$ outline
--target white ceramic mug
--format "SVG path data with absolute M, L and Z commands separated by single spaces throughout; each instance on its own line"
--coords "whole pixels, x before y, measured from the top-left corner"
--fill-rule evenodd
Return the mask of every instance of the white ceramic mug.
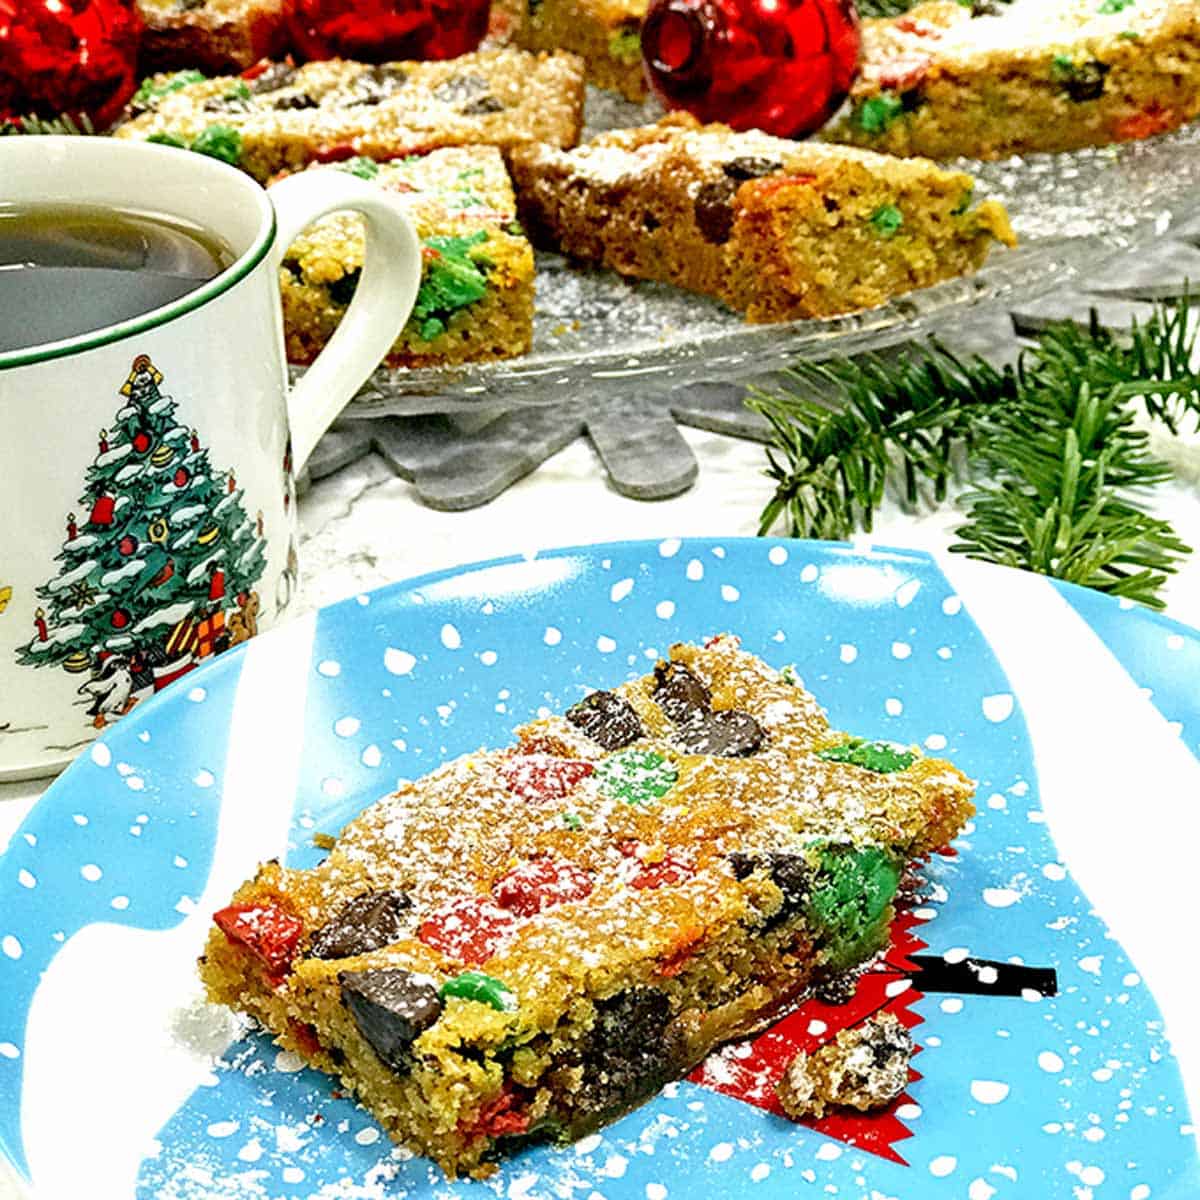
M 44 775 L 64 765 L 96 732 L 198 665 L 280 619 L 298 582 L 294 476 L 325 429 L 395 340 L 415 300 L 421 270 L 418 238 L 397 200 L 345 172 L 302 172 L 264 191 L 250 178 L 211 158 L 168 147 L 89 137 L 0 138 L 0 204 L 65 203 L 155 212 L 195 224 L 223 238 L 238 257 L 224 272 L 173 303 L 92 333 L 0 354 L 0 642 L 0 780 Z M 348 313 L 323 353 L 289 393 L 278 282 L 279 263 L 295 234 L 320 216 L 344 208 L 363 214 L 367 231 L 365 267 Z

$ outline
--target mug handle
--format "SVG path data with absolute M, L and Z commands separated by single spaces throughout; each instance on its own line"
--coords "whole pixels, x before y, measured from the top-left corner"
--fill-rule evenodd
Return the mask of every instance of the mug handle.
M 374 185 L 343 171 L 297 172 L 267 189 L 276 213 L 276 236 L 270 260 L 273 281 L 289 246 L 304 228 L 331 212 L 350 210 L 362 216 L 366 229 L 364 264 L 352 301 L 332 337 L 290 392 L 287 404 L 295 469 L 298 473 L 319 440 L 364 381 L 380 363 L 410 316 L 421 281 L 422 265 L 420 242 L 402 201 Z

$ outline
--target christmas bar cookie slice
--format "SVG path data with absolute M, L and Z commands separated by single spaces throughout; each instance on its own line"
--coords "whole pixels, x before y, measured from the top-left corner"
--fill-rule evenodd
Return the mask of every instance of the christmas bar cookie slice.
M 511 160 L 523 214 L 532 233 L 580 260 L 601 263 L 629 276 L 664 281 L 717 297 L 755 322 L 841 314 L 878 305 L 899 294 L 971 272 L 982 265 L 995 241 L 1015 242 L 1005 211 L 995 200 L 974 204 L 972 177 L 922 160 L 898 160 L 850 148 L 787 141 L 757 132 L 735 133 L 720 125 L 701 126 L 686 114 L 674 114 L 655 125 L 604 134 L 570 153 L 542 146 L 517 149 Z
M 851 739 L 830 730 L 816 702 L 789 674 L 777 672 L 724 635 L 705 646 L 678 646 L 646 677 L 586 696 L 561 715 L 520 729 L 515 746 L 463 755 L 368 809 L 342 831 L 319 866 L 302 871 L 267 862 L 216 915 L 200 968 L 211 999 L 250 1014 L 307 1063 L 339 1078 L 397 1140 L 436 1160 L 448 1174 L 486 1175 L 498 1160 L 533 1139 L 574 1140 L 653 1096 L 667 1080 L 683 1077 L 717 1045 L 756 1030 L 816 985 L 851 972 L 885 945 L 901 878 L 913 864 L 957 834 L 972 812 L 972 784 L 949 763 Z
M 213 73 L 246 70 L 261 59 L 274 57 L 282 53 L 285 40 L 283 0 L 138 0 L 137 5 L 146 26 L 138 60 L 143 70 L 152 72 L 197 69 Z
M 898 155 L 991 158 L 1033 151 L 1058 151 L 1148 137 L 1182 125 L 1200 113 L 1200 5 L 1193 0 L 1022 0 L 986 5 L 933 0 L 897 18 L 865 21 L 863 62 L 848 114 L 830 130 L 828 137 Z
M 132 101 L 131 118 L 117 129 L 116 136 L 162 142 L 209 153 L 243 168 L 261 181 L 316 161 L 333 161 L 360 156 L 385 159 L 451 146 L 494 145 L 504 149 L 534 141 L 562 147 L 575 145 L 581 128 L 584 82 L 582 62 L 574 55 L 558 53 L 535 55 L 512 47 L 442 61 L 366 64 L 344 60 L 313 62 L 297 68 L 279 62 L 243 76 L 197 79 L 194 72 L 148 78 Z
M 615 91 L 631 101 L 643 101 L 647 95 L 640 36 L 642 22 L 648 7 L 647 0 L 503 0 L 497 6 L 506 14 L 513 41 L 526 49 L 538 51 L 561 49 L 576 53 L 585 61 L 588 81 L 600 87 Z
M 414 312 L 385 360 L 391 366 L 421 366 L 510 357 L 528 351 L 532 339 L 534 271 L 533 252 L 516 220 L 515 197 L 500 152 L 492 147 L 461 147 L 381 163 L 363 157 L 315 170 L 346 170 L 404 197 L 423 243 L 423 277 Z M 310 363 L 336 329 L 354 292 L 363 262 L 364 239 L 361 219 L 346 213 L 326 218 L 303 233 L 284 256 L 280 274 L 288 355 L 292 362 Z

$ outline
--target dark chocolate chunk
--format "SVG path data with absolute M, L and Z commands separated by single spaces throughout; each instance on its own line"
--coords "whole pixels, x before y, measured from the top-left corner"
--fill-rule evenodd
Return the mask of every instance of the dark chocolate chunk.
M 728 860 L 735 879 L 746 880 L 756 870 L 763 869 L 783 894 L 783 901 L 779 909 L 766 924 L 765 928 L 770 929 L 790 919 L 803 909 L 810 898 L 814 871 L 803 854 L 783 851 L 771 851 L 758 856 L 741 851 L 730 854 Z
M 780 161 L 754 156 L 739 156 L 729 161 L 723 165 L 723 170 L 728 178 L 739 181 L 743 181 L 766 176 L 783 169 L 783 165 Z
M 706 685 L 684 665 L 671 661 L 661 661 L 654 668 L 655 683 L 652 698 L 674 722 L 685 722 L 696 713 L 711 711 L 711 695 Z
M 320 959 L 338 959 L 371 952 L 401 940 L 407 929 L 406 915 L 412 903 L 405 893 L 394 890 L 379 890 L 362 893 L 343 904 L 329 921 L 311 936 L 305 956 Z
M 724 244 L 730 239 L 734 222 L 734 201 L 737 185 L 733 180 L 725 178 L 704 183 L 699 189 L 693 202 L 694 218 L 698 229 L 705 240 L 713 244 Z
M 303 269 L 298 259 L 288 256 L 282 260 L 281 265 L 291 276 L 296 282 L 302 282 L 304 277 Z
M 305 110 L 319 107 L 318 101 L 308 94 L 302 92 L 284 95 L 277 98 L 272 104 L 272 108 L 279 111 Z
M 220 97 L 214 97 L 205 101 L 202 107 L 204 111 L 216 113 L 246 113 L 254 110 L 255 106 L 251 100 L 243 96 L 231 95 Z
M 749 713 L 731 709 L 706 712 L 695 712 L 677 727 L 674 740 L 681 749 L 688 753 L 727 757 L 747 757 L 755 753 L 762 745 L 766 736 L 758 723 Z
M 450 76 L 433 90 L 434 97 L 442 102 L 459 107 L 484 97 L 490 94 L 490 85 L 483 76 L 473 73 L 463 74 L 459 73 Z
M 344 102 L 345 107 L 359 106 L 376 104 L 399 91 L 407 81 L 407 73 L 401 68 L 393 64 L 377 64 L 365 68 L 354 80 L 352 97 Z
M 592 693 L 566 711 L 566 719 L 606 750 L 615 750 L 625 747 L 644 735 L 643 726 L 635 710 L 626 700 L 612 692 L 598 691 Z
M 625 1108 L 657 1090 L 672 1074 L 680 1048 L 668 1030 L 671 1013 L 669 1000 L 664 993 L 648 987 L 634 987 L 596 1003 L 596 1020 L 584 1044 L 579 1105 L 588 1113 L 604 1113 Z
M 289 84 L 294 78 L 296 74 L 296 68 L 287 62 L 277 62 L 270 65 L 248 82 L 249 89 L 254 95 L 279 89 Z
M 856 996 L 859 982 L 859 971 L 849 970 L 828 976 L 820 981 L 814 989 L 813 996 L 824 1004 L 839 1007 L 850 1002 Z
M 176 0 L 176 6 L 181 11 L 193 11 L 206 7 L 207 0 Z
M 438 1020 L 443 1007 L 433 980 L 396 968 L 383 968 L 358 972 L 341 972 L 338 977 L 343 1003 L 350 1012 L 360 1032 L 385 1064 L 398 1071 L 408 1071 L 412 1066 L 411 1046 L 418 1036 Z
M 327 289 L 333 301 L 339 305 L 348 306 L 354 296 L 361 274 L 361 268 L 355 268 L 337 279 L 327 284 Z
M 1103 95 L 1105 88 L 1105 79 L 1111 69 L 1110 65 L 1097 60 L 1093 60 L 1078 64 L 1056 59 L 1054 66 L 1054 77 L 1060 81 L 1064 90 L 1073 102 L 1083 102 L 1097 100 Z
M 464 115 L 484 115 L 504 111 L 505 105 L 493 95 L 487 94 L 464 104 L 459 107 L 459 112 Z

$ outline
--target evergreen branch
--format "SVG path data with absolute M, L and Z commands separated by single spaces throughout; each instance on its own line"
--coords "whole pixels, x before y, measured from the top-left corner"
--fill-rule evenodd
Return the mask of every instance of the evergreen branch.
M 760 533 L 768 533 L 782 517 L 791 536 L 845 539 L 858 527 L 869 531 L 888 484 L 901 487 L 907 505 L 945 500 L 956 454 L 962 453 L 977 485 L 959 500 L 968 515 L 953 551 L 1046 574 L 1160 607 L 1159 590 L 1189 551 L 1168 523 L 1152 517 L 1143 508 L 1145 493 L 1170 477 L 1169 468 L 1150 454 L 1148 434 L 1135 425 L 1139 408 L 1174 432 L 1185 415 L 1200 425 L 1200 379 L 1193 367 L 1196 338 L 1187 297 L 1175 309 L 1157 308 L 1151 318 L 1119 338 L 1101 328 L 1094 312 L 1088 328 L 1065 325 L 1048 330 L 1013 370 L 997 371 L 981 358 L 960 359 L 933 340 L 898 355 L 800 366 L 785 374 L 776 389 L 753 389 L 747 404 L 765 416 L 773 429 L 767 473 L 775 482 L 775 493 L 762 514 Z
M 0 121 L 0 136 L 27 135 L 95 135 L 96 131 L 90 119 L 86 114 L 82 114 L 78 122 L 66 113 L 55 118 L 47 119 L 31 114 L 23 117 Z

